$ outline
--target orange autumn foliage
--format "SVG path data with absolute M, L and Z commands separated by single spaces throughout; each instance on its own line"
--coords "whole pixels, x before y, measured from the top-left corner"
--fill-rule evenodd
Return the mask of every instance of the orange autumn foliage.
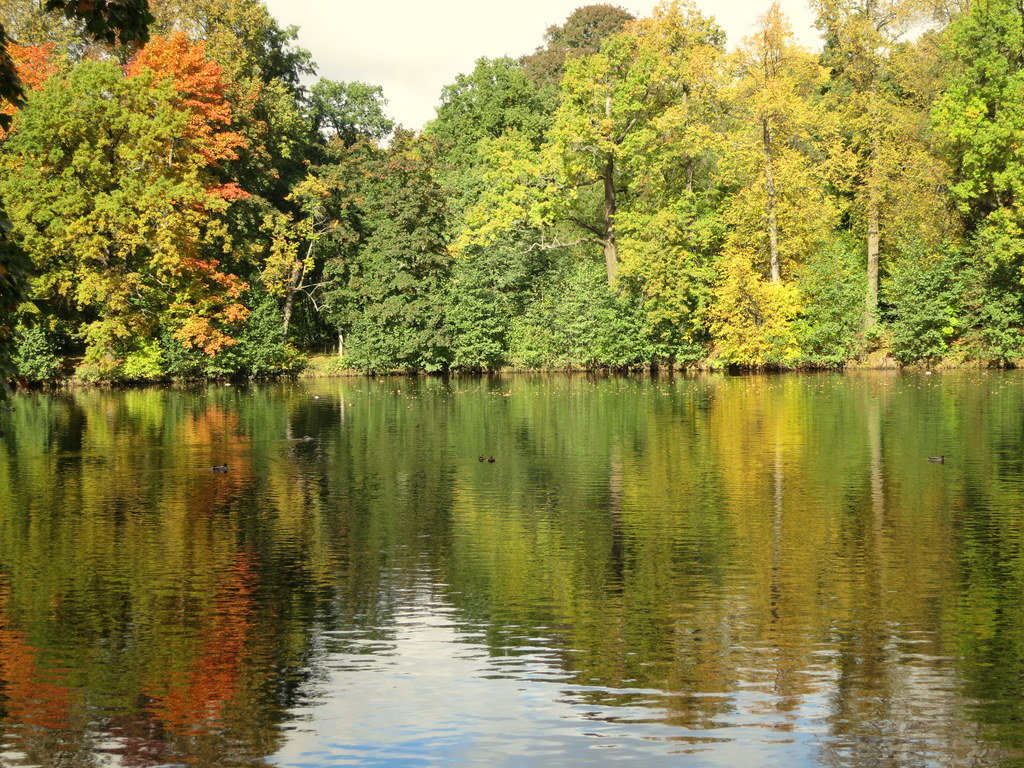
M 47 79 L 58 70 L 53 58 L 55 43 L 48 43 L 43 45 L 26 46 L 14 44 L 10 44 L 7 50 L 14 64 L 23 88 L 27 92 L 40 88 Z M 18 111 L 18 107 L 10 102 L 0 101 L 0 113 L 13 116 Z M 9 133 L 0 128 L 0 141 Z
M 234 160 L 238 158 L 237 150 L 246 146 L 246 138 L 231 129 L 233 121 L 232 106 L 227 96 L 228 85 L 221 66 L 206 57 L 204 42 L 192 43 L 180 32 L 168 37 L 155 37 L 133 58 L 126 68 L 126 74 L 130 77 L 138 76 L 147 70 L 159 81 L 171 80 L 175 91 L 179 94 L 182 108 L 189 115 L 188 134 L 209 164 L 216 165 L 225 160 Z
M 206 56 L 204 43 L 191 43 L 182 32 L 166 37 L 154 37 L 125 67 L 126 77 L 138 77 L 148 72 L 158 84 L 170 81 L 177 96 L 178 107 L 187 117 L 187 149 L 200 164 L 213 167 L 238 158 L 238 150 L 247 147 L 247 139 L 232 129 L 235 118 L 229 92 L 231 87 L 221 66 Z M 219 286 L 221 290 L 212 295 L 187 291 L 176 298 L 171 307 L 172 312 L 187 317 L 175 334 L 186 347 L 198 349 L 211 356 L 237 342 L 217 325 L 244 322 L 249 312 L 236 300 L 249 285 L 233 275 L 219 271 L 219 261 L 193 255 L 180 255 L 175 264 L 167 265 L 175 274 L 187 273 L 192 276 L 191 285 Z M 219 207 L 251 196 L 234 182 L 210 184 L 207 188 L 210 204 L 197 204 L 198 209 Z

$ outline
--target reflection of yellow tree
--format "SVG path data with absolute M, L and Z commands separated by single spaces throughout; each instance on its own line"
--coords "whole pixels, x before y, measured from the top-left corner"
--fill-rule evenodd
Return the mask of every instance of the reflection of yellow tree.
M 829 559 L 821 556 L 835 547 L 835 512 L 823 503 L 831 494 L 800 471 L 809 452 L 806 385 L 796 377 L 756 377 L 728 382 L 730 392 L 720 392 L 710 416 L 710 430 L 731 529 L 736 537 L 737 559 L 746 566 L 734 569 L 729 593 L 743 596 L 742 621 L 753 635 L 748 658 L 736 660 L 744 669 L 761 670 L 752 679 L 774 694 L 772 706 L 783 711 L 793 710 L 810 690 L 808 675 L 802 673 L 817 642 L 824 636 L 827 619 L 822 613 L 822 598 L 830 586 Z
M 906 762 L 913 754 L 980 755 L 976 730 L 962 726 L 965 711 L 954 690 L 943 608 L 957 594 L 956 531 L 941 510 L 962 505 L 946 474 L 924 473 L 927 445 L 942 440 L 908 421 L 933 407 L 910 381 L 888 377 L 784 377 L 709 378 L 645 390 L 641 407 L 615 382 L 541 386 L 542 398 L 528 386 L 488 421 L 489 430 L 510 429 L 522 450 L 509 458 L 501 496 L 483 495 L 475 464 L 456 480 L 450 577 L 459 589 L 484 597 L 491 620 L 524 626 L 541 622 L 568 649 L 560 663 L 582 683 L 663 689 L 666 722 L 692 729 L 709 728 L 736 716 L 736 707 L 779 730 L 790 729 L 829 692 L 831 739 L 856 764 L 867 764 L 887 750 Z M 585 488 L 575 468 L 586 460 Z M 934 425 L 947 430 L 952 413 Z M 942 725 L 926 725 L 930 711 Z M 904 445 L 908 432 L 921 444 Z

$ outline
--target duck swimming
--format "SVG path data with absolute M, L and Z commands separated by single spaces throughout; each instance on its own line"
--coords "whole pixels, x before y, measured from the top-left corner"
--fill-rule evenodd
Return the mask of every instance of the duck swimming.
M 478 456 L 478 462 L 483 462 L 485 461 L 485 457 L 482 455 Z
M 229 469 L 228 464 L 220 464 L 214 466 L 210 468 L 212 472 L 219 473 L 226 473 Z
M 943 455 L 937 456 L 927 457 L 927 462 L 938 463 L 945 463 L 945 456 Z
M 489 463 L 495 463 L 496 459 L 492 456 L 487 459 L 488 464 Z

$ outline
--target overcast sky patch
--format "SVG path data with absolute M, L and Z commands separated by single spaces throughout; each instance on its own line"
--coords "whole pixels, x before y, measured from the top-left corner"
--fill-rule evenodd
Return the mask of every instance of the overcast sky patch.
M 383 0 L 379 2 L 349 2 L 345 0 L 265 0 L 271 12 L 283 25 L 298 25 L 301 45 L 312 52 L 321 76 L 337 80 L 357 80 L 382 86 L 389 103 L 389 113 L 406 127 L 419 128 L 433 116 L 442 89 L 460 73 L 469 72 L 479 57 L 521 56 L 541 46 L 547 26 L 561 24 L 574 9 L 588 3 L 577 0 L 517 0 L 511 3 L 486 0 Z M 728 35 L 730 49 L 751 33 L 755 20 L 767 10 L 771 0 L 740 0 L 714 3 L 709 0 L 698 0 L 697 6 L 716 19 Z M 781 0 L 801 43 L 815 47 L 818 39 L 812 25 L 812 16 L 804 0 Z M 655 2 L 616 2 L 637 16 L 649 15 Z

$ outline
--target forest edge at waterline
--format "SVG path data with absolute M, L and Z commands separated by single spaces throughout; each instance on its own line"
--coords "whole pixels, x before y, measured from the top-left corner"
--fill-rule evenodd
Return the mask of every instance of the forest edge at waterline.
M 435 118 L 419 133 L 394 126 L 378 86 L 314 78 L 316 64 L 258 0 L 132 1 L 140 15 L 119 38 L 88 21 L 96 41 L 84 46 L 75 18 L 79 5 L 8 0 L 0 4 L 10 63 L 21 82 L 2 109 L 11 122 L 0 140 L 0 190 L 5 220 L 0 269 L 0 371 L 6 380 L 112 382 L 257 379 L 298 374 L 316 352 L 340 352 L 327 370 L 372 373 L 662 369 L 781 370 L 890 366 L 1009 367 L 1024 356 L 1024 215 L 1015 197 L 1021 93 L 1022 66 L 1012 54 L 1024 41 L 1024 24 L 1009 0 L 928 9 L 912 0 L 886 0 L 863 9 L 851 0 L 813 1 L 824 44 L 819 52 L 798 46 L 778 5 L 768 7 L 753 36 L 730 47 L 713 19 L 688 3 L 666 2 L 641 19 L 610 5 L 585 6 L 547 30 L 542 47 L 518 58 L 483 58 L 443 90 Z

